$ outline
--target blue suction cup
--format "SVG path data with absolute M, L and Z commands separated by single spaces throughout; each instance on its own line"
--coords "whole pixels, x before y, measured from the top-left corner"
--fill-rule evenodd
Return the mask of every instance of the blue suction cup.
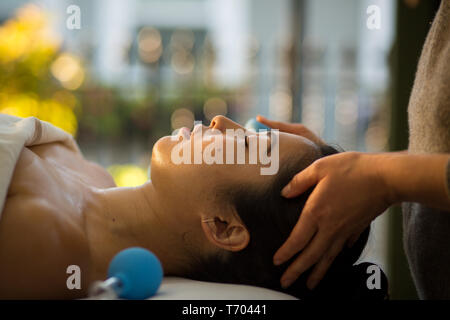
M 119 279 L 121 283 L 121 287 L 117 295 L 121 298 L 130 299 L 145 299 L 154 295 L 157 291 L 162 281 L 163 275 L 163 270 L 160 262 L 154 254 L 148 250 L 137 247 L 131 247 L 120 252 L 111 260 L 108 271 L 108 278 L 115 277 Z
M 270 131 L 270 128 L 267 126 L 259 122 L 254 118 L 250 118 L 245 125 L 245 128 L 257 132 L 261 130 L 265 130 Z

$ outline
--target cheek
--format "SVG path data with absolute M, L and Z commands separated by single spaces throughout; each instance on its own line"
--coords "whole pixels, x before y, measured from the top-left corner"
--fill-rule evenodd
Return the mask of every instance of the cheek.
M 186 201 L 186 198 L 196 198 L 198 202 L 204 196 L 209 199 L 217 186 L 229 183 L 236 180 L 240 181 L 254 175 L 258 172 L 258 165 L 238 164 L 208 164 L 203 161 L 199 164 L 193 164 L 194 144 L 192 139 L 189 143 L 191 148 L 191 164 L 175 164 L 171 158 L 172 149 L 177 145 L 178 141 L 172 141 L 170 137 L 163 137 L 156 142 L 152 150 L 151 173 L 151 180 L 155 187 L 162 192 L 173 194 L 172 199 L 177 199 L 177 201 Z M 204 151 L 206 146 L 212 143 L 211 141 L 200 141 Z M 219 148 L 224 146 L 222 143 Z
M 177 142 L 169 140 L 165 137 L 157 141 L 154 146 L 152 151 L 151 170 L 151 179 L 154 186 L 160 191 L 165 193 L 182 194 L 189 194 L 194 192 L 198 192 L 199 187 L 205 184 L 205 178 L 209 176 L 207 168 L 204 168 L 204 164 L 175 164 L 171 158 L 171 153 L 172 149 Z

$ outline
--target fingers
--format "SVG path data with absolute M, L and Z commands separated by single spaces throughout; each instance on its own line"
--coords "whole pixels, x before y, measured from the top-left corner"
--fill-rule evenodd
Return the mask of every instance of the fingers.
M 301 194 L 307 190 L 318 182 L 318 178 L 315 172 L 313 167 L 309 166 L 309 167 L 300 172 L 294 176 L 290 182 L 282 189 L 281 194 L 283 196 L 289 198 L 295 197 Z
M 277 121 L 270 120 L 262 116 L 258 115 L 256 118 L 259 122 L 268 126 L 274 129 L 278 129 L 283 132 L 289 133 L 302 136 L 310 140 L 318 145 L 325 145 L 325 142 L 315 134 L 312 131 L 302 124 L 296 123 L 289 123 Z
M 324 254 L 320 260 L 316 265 L 308 278 L 307 282 L 307 286 L 310 290 L 314 289 L 317 285 L 323 278 L 336 257 L 341 251 L 344 245 L 345 241 L 341 240 L 339 241 L 335 241 L 331 246 L 329 250 Z
M 318 262 L 325 253 L 329 247 L 330 239 L 321 234 L 317 234 L 311 242 L 297 258 L 288 268 L 283 275 L 281 279 L 281 284 L 283 288 L 290 286 L 301 274 L 307 270 L 312 266 Z
M 260 115 L 257 115 L 256 118 L 257 121 L 261 123 L 269 126 L 275 129 L 280 129 L 279 126 L 284 124 L 281 122 L 270 120 Z
M 257 121 L 270 127 L 274 129 L 278 129 L 285 132 L 292 133 L 297 133 L 299 124 L 294 124 L 282 122 L 278 121 L 270 120 L 262 116 L 258 115 L 256 118 Z
M 298 252 L 302 250 L 310 241 L 313 237 L 317 229 L 317 227 L 313 219 L 309 218 L 307 212 L 306 214 L 304 208 L 304 213 L 301 215 L 299 220 L 293 229 L 287 240 L 284 243 L 277 251 L 274 256 L 274 264 L 277 265 L 281 264 L 288 260 Z M 306 210 L 308 208 L 305 206 Z

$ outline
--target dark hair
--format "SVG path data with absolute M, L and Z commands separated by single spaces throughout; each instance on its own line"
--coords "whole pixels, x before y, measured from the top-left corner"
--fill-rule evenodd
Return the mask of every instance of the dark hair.
M 350 280 L 355 278 L 356 273 L 361 274 L 360 270 L 352 267 L 361 254 L 368 239 L 370 227 L 366 229 L 352 248 L 346 248 L 338 255 L 324 278 L 312 292 L 306 288 L 306 280 L 311 269 L 302 274 L 297 281 L 287 289 L 283 289 L 280 284 L 280 277 L 297 255 L 280 266 L 274 266 L 273 261 L 273 256 L 277 249 L 284 243 L 298 220 L 302 209 L 312 189 L 293 199 L 283 198 L 280 194 L 281 190 L 297 172 L 301 171 L 311 162 L 304 159 L 297 159 L 297 161 L 291 161 L 283 166 L 271 185 L 266 187 L 258 187 L 242 186 L 222 191 L 224 197 L 233 203 L 241 219 L 250 233 L 250 241 L 247 247 L 237 252 L 222 251 L 217 255 L 206 257 L 195 257 L 196 261 L 186 276 L 197 280 L 254 285 L 284 292 L 300 298 L 336 297 L 361 297 L 365 292 L 357 292 L 357 287 L 366 287 L 365 280 L 369 275 L 362 274 L 364 282 L 361 286 L 361 281 L 349 286 Z M 335 148 L 328 146 L 320 146 L 321 158 L 338 152 Z

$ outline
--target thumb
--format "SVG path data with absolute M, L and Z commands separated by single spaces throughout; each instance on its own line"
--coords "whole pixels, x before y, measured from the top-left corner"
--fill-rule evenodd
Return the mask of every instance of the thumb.
M 289 198 L 295 197 L 301 194 L 307 190 L 318 182 L 318 178 L 311 166 L 310 166 L 305 169 L 294 176 L 290 182 L 282 189 L 281 194 L 283 196 Z

